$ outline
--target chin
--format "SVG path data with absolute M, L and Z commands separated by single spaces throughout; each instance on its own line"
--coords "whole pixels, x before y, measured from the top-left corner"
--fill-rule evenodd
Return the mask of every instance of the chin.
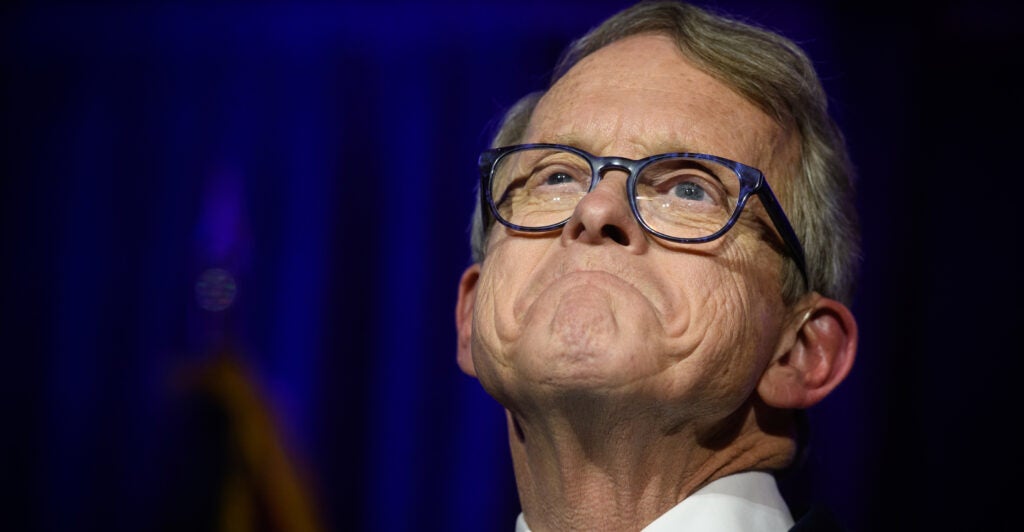
M 643 349 L 619 347 L 608 341 L 601 343 L 601 349 L 594 349 L 594 345 L 580 344 L 565 345 L 560 342 L 549 340 L 544 349 L 536 349 L 522 352 L 516 362 L 517 373 L 524 381 L 554 391 L 558 390 L 583 392 L 590 391 L 596 392 L 620 389 L 639 378 L 656 371 L 657 361 L 651 359 Z

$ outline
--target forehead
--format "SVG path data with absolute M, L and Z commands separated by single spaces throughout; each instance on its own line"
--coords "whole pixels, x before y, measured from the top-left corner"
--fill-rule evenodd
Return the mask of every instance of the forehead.
M 766 172 L 778 163 L 778 155 L 789 151 L 790 137 L 775 121 L 729 87 L 693 65 L 669 37 L 655 34 L 641 34 L 617 41 L 587 56 L 571 69 L 544 95 L 534 112 L 525 136 L 525 142 L 553 142 L 574 145 L 600 155 L 614 155 L 635 158 L 672 151 L 702 152 L 725 157 L 759 168 Z

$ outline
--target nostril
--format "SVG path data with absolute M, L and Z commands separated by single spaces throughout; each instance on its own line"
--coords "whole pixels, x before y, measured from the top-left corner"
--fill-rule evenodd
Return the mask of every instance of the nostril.
M 603 237 L 609 238 L 621 245 L 625 246 L 629 246 L 629 238 L 625 231 L 616 225 L 607 224 L 602 227 L 601 233 Z

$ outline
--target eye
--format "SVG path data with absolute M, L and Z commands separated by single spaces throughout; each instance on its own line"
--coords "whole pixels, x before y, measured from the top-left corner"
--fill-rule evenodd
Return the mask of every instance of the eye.
M 693 205 L 697 204 L 714 205 L 724 205 L 724 192 L 718 181 L 703 174 L 691 171 L 664 176 L 665 182 L 656 187 L 665 201 L 681 205 L 688 204 Z
M 546 185 L 562 185 L 574 182 L 574 178 L 570 175 L 566 173 L 562 172 L 553 173 L 548 176 L 544 183 Z
M 698 184 L 694 182 L 689 181 L 685 182 L 680 182 L 673 186 L 671 190 L 673 194 L 680 198 L 693 201 L 705 201 L 707 196 L 706 191 Z
M 527 189 L 539 192 L 550 192 L 585 191 L 589 182 L 589 174 L 583 169 L 577 168 L 564 164 L 542 164 L 533 169 L 526 185 Z
M 657 199 L 659 207 L 664 214 L 670 210 L 704 212 L 727 210 L 730 203 L 728 197 L 728 188 L 719 176 L 728 174 L 724 172 L 715 173 L 716 168 L 709 164 L 688 159 L 668 159 L 644 169 L 638 179 L 636 192 L 638 197 Z

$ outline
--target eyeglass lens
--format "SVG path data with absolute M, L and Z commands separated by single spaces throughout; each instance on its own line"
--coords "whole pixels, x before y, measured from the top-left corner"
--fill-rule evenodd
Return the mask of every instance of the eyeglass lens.
M 714 234 L 727 224 L 734 211 L 740 189 L 739 178 L 733 170 L 713 161 L 683 157 L 670 157 L 650 162 L 641 169 L 635 185 L 635 201 L 640 217 L 653 230 L 675 238 L 701 238 Z M 547 147 L 518 150 L 504 155 L 495 164 L 491 181 L 491 196 L 500 217 L 511 224 L 525 228 L 538 228 L 558 224 L 568 219 L 579 202 L 589 190 L 594 172 L 588 160 L 577 153 Z

